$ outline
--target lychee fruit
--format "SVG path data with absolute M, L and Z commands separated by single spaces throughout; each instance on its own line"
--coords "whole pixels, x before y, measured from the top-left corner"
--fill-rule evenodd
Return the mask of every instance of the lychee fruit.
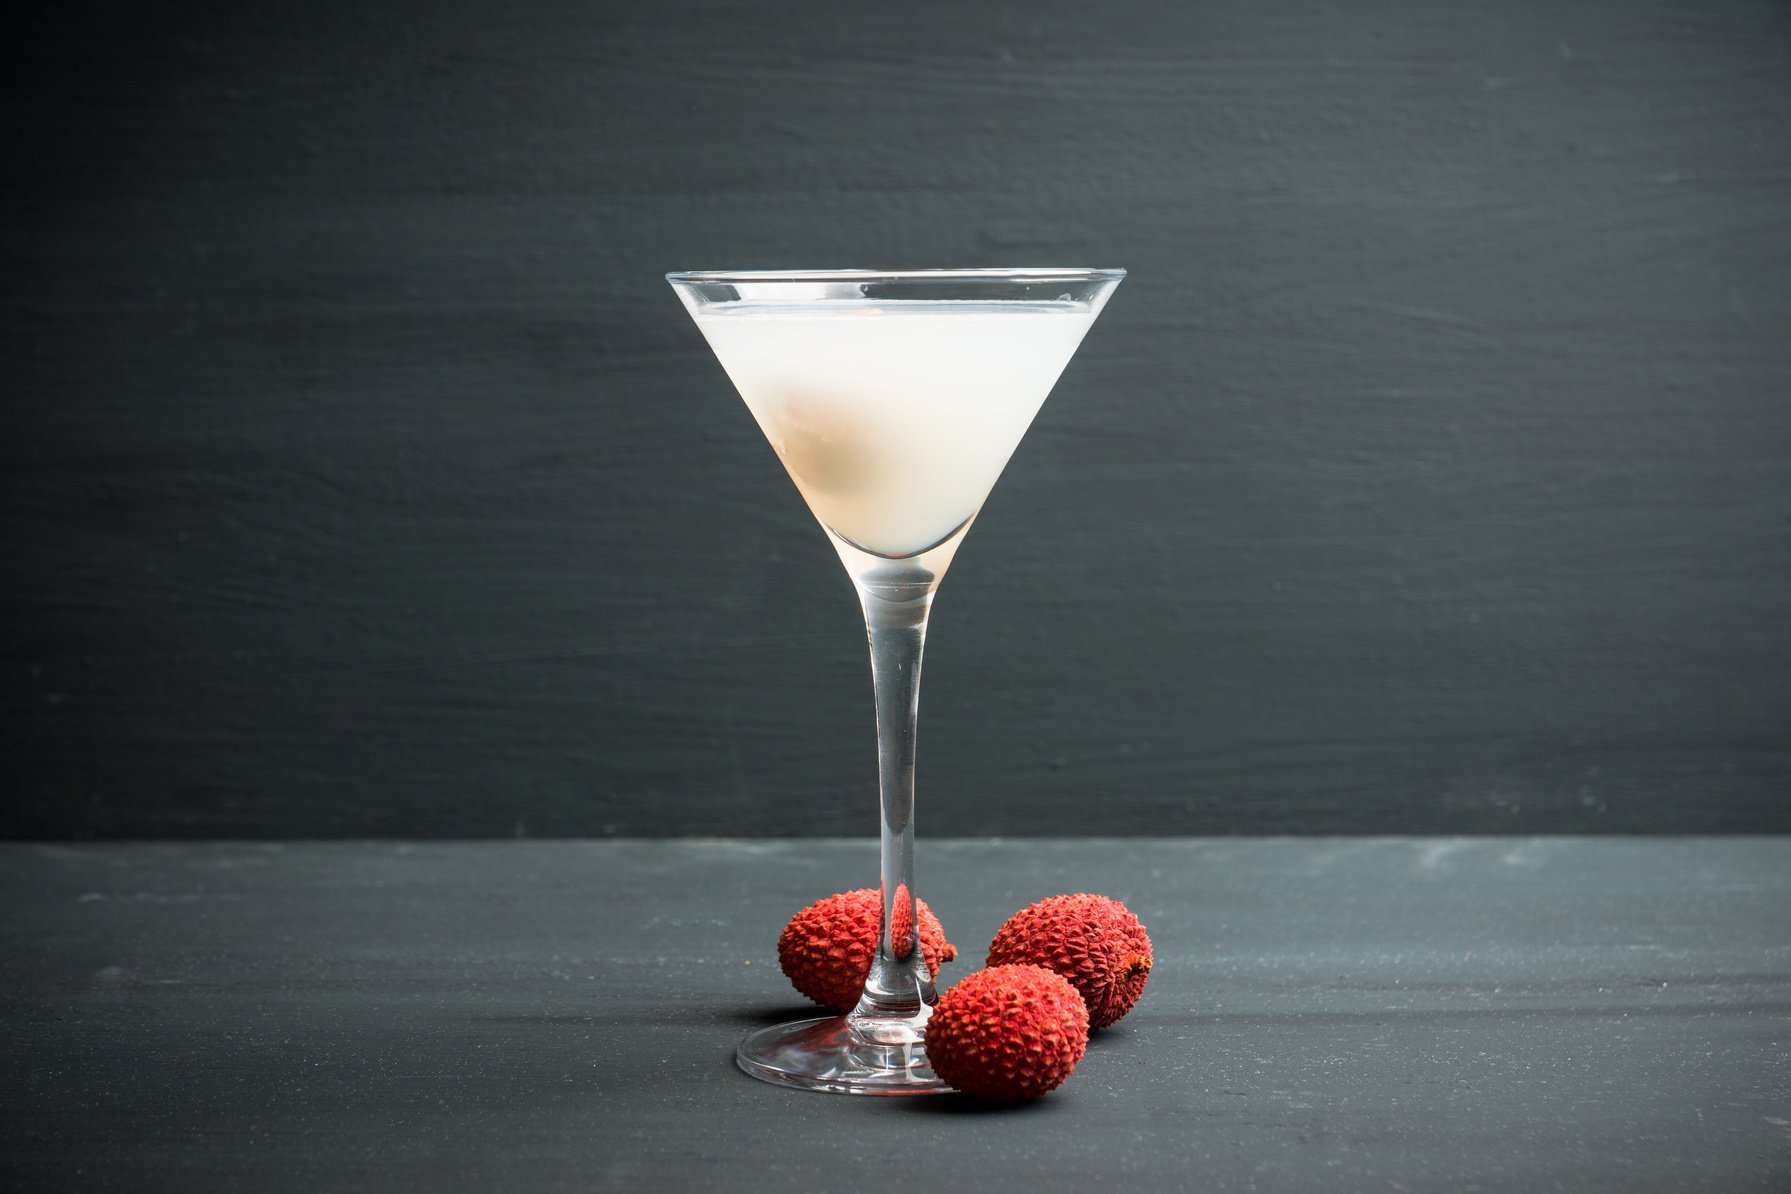
M 1081 893 L 1055 896 L 1037 902 L 1011 917 L 997 933 L 988 955 L 987 965 L 1029 964 L 1043 966 L 1066 978 L 1086 1000 L 1091 1029 L 1112 1025 L 1129 1012 L 1142 994 L 1153 963 L 1151 942 L 1142 924 L 1122 903 L 1103 896 Z
M 1063 1083 L 1086 1052 L 1089 1013 L 1081 996 L 1065 978 L 1040 966 L 1002 965 L 979 971 L 961 980 L 941 996 L 927 1024 L 925 1043 L 929 1065 L 940 1079 L 962 1092 L 986 1099 L 1009 1100 L 1038 1097 Z
M 850 1011 L 859 1001 L 877 946 L 881 899 L 880 890 L 871 887 L 837 894 L 805 907 L 792 918 L 779 938 L 778 955 L 781 968 L 799 992 L 827 1008 L 842 1012 Z M 957 949 L 947 941 L 941 925 L 924 901 L 916 900 L 922 953 L 930 974 L 936 978 L 940 965 L 957 957 Z M 897 899 L 898 922 L 892 926 L 892 940 L 903 943 L 912 942 L 912 928 L 905 923 L 906 899 Z

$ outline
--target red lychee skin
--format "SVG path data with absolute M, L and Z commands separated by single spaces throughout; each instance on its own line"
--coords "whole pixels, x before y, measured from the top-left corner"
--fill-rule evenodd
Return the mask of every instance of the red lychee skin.
M 985 1099 L 1008 1100 L 1035 1098 L 1061 1085 L 1085 1053 L 1088 1037 L 1088 1013 L 1082 996 L 1062 976 L 1041 967 L 1026 965 L 994 966 L 967 976 L 942 995 L 928 1022 L 925 1039 L 928 1061 L 938 1078 L 960 1091 Z
M 1085 998 L 1092 1030 L 1115 1024 L 1132 1009 L 1144 990 L 1153 961 L 1151 942 L 1142 924 L 1122 903 L 1099 895 L 1080 893 L 1052 897 L 1036 902 L 1009 919 L 997 933 L 987 957 L 987 965 L 1028 964 L 1046 967 L 1067 979 Z
M 783 930 L 777 946 L 780 966 L 798 991 L 818 1004 L 843 1013 L 857 1006 L 877 945 L 881 898 L 879 889 L 860 889 L 830 896 L 798 912 Z M 916 900 L 922 952 L 930 975 L 936 977 L 941 965 L 957 957 L 957 949 L 946 940 L 942 927 L 924 901 Z M 912 937 L 904 915 L 899 915 L 891 936 L 898 942 Z M 905 913 L 907 900 L 897 900 L 898 912 Z

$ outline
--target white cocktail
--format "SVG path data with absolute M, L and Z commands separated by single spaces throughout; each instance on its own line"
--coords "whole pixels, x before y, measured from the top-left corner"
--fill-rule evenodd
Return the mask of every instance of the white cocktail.
M 697 311 L 696 322 L 819 522 L 853 548 L 884 559 L 914 557 L 951 541 L 971 521 L 1096 316 L 1087 302 L 866 301 L 813 303 L 741 302 Z

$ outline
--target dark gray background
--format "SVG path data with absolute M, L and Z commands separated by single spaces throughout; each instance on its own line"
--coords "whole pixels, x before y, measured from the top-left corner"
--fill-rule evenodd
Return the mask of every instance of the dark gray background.
M 852 595 L 830 550 L 660 276 L 665 269 L 751 266 L 1122 265 L 1133 270 L 1023 445 L 941 592 L 922 708 L 922 833 L 1788 831 L 1791 782 L 1791 9 L 1778 0 L 1280 3 L 523 3 L 68 4 L 15 29 L 4 51 L 6 402 L 0 442 L 0 694 L 9 835 L 297 836 L 868 832 L 874 822 L 869 687 Z

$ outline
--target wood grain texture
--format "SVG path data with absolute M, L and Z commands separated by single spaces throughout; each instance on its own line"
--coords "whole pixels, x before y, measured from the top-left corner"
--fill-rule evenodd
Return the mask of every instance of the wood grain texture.
M 851 594 L 821 536 L 659 274 L 669 268 L 799 265 L 1088 264 L 1132 269 L 987 506 L 939 599 L 923 705 L 920 826 L 924 833 L 1791 831 L 1791 17 L 1779 2 L 1217 3 L 627 4 L 281 1 L 271 5 L 77 5 L 47 13 L 8 46 L 2 280 L 8 383 L 0 443 L 0 523 L 12 575 L 0 591 L 0 734 L 10 794 L 0 827 L 8 835 L 291 836 L 869 832 L 874 823 L 869 683 Z
M 733 1046 L 754 1029 L 813 1013 L 775 966 L 775 937 L 789 915 L 818 894 L 870 881 L 876 845 L 860 841 L 9 844 L 0 849 L 0 973 L 7 993 L 0 1044 L 0 1183 L 19 1190 L 388 1192 L 858 1189 L 886 1156 L 925 1157 L 927 1191 L 1369 1193 L 1403 1190 L 1782 1193 L 1791 1181 L 1784 1042 L 1791 1031 L 1791 842 L 1779 839 L 1034 840 L 927 843 L 920 886 L 962 954 L 940 977 L 955 983 L 1011 911 L 1068 885 L 1121 897 L 1149 928 L 1155 961 L 1143 998 L 1122 1022 L 1099 1033 L 1065 1085 L 1027 1106 L 825 1096 L 761 1085 L 734 1069 Z

